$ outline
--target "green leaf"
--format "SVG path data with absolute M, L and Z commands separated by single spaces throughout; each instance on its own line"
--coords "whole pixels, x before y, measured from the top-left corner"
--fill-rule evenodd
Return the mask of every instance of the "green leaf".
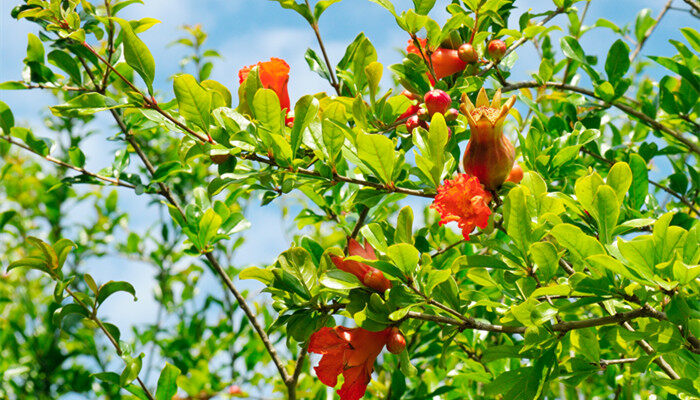
M 627 163 L 619 162 L 614 164 L 610 170 L 606 179 L 606 183 L 613 188 L 617 197 L 621 203 L 624 198 L 631 185 L 633 177 L 632 171 Z
M 0 128 L 5 135 L 10 135 L 11 129 L 14 125 L 14 117 L 12 112 L 9 106 L 5 102 L 0 101 Z
M 566 36 L 561 39 L 560 43 L 562 51 L 566 57 L 570 58 L 580 63 L 585 64 L 587 63 L 584 52 L 577 39 L 571 36 Z
M 324 63 L 313 49 L 309 48 L 305 54 L 305 59 L 310 69 L 326 80 L 330 82 L 331 80 L 330 75 L 330 71 L 328 70 L 328 66 Z
M 141 77 L 144 81 L 148 88 L 149 93 L 153 95 L 153 83 L 155 75 L 155 61 L 149 49 L 138 37 L 134 32 L 129 22 L 121 18 L 111 17 L 122 27 L 122 35 L 124 46 L 124 57 L 128 65 L 132 67 Z
M 66 305 L 55 310 L 53 314 L 53 324 L 60 325 L 64 318 L 68 315 L 73 314 L 77 314 L 82 316 L 86 318 L 90 318 L 90 312 L 82 306 L 76 303 L 71 303 Z
M 208 246 L 210 246 L 212 241 L 215 237 L 223 221 L 221 217 L 212 208 L 208 208 L 204 213 L 199 221 L 198 228 L 198 238 L 200 246 L 199 251 L 206 251 Z
M 166 180 L 170 175 L 174 174 L 183 170 L 181 162 L 173 159 L 172 161 L 167 161 L 159 165 L 152 178 L 152 182 L 162 182 Z
M 158 380 L 155 398 L 157 400 L 171 400 L 177 391 L 177 385 L 176 381 L 181 372 L 178 368 L 168 363 L 165 366 L 162 370 Z
M 611 233 L 616 226 L 620 211 L 621 202 L 619 202 L 614 190 L 609 185 L 601 185 L 597 191 L 593 203 L 593 207 L 590 212 L 597 219 L 599 231 L 603 239 L 603 243 L 607 244 L 611 242 Z
M 348 290 L 356 288 L 364 287 L 364 286 L 355 275 L 338 269 L 331 269 L 322 275 L 318 282 L 321 284 L 329 288 L 339 290 Z
M 393 142 L 388 138 L 382 135 L 360 133 L 357 136 L 357 151 L 359 159 L 365 163 L 382 182 L 388 184 L 392 182 L 397 155 L 395 151 Z
M 30 63 L 32 62 L 42 64 L 44 63 L 44 47 L 42 41 L 35 35 L 29 32 L 28 36 L 27 55 L 25 59 L 25 63 Z
M 644 203 L 648 194 L 648 187 L 649 183 L 648 178 L 648 171 L 646 161 L 639 154 L 631 154 L 630 157 L 629 163 L 632 173 L 632 184 L 630 192 L 630 201 L 632 208 L 639 210 Z
M 572 346 L 578 354 L 582 355 L 592 363 L 598 364 L 600 360 L 600 351 L 599 342 L 595 328 L 587 328 L 570 331 L 570 338 Z
M 7 269 L 8 272 L 15 268 L 22 267 L 27 267 L 32 269 L 36 269 L 44 272 L 51 273 L 47 263 L 44 259 L 32 257 L 27 257 L 14 262 L 10 263 Z
M 79 84 L 82 82 L 82 78 L 81 74 L 80 69 L 77 62 L 66 52 L 61 50 L 53 50 L 48 54 L 47 58 L 50 63 L 61 69 L 67 73 L 71 78 L 75 82 Z
M 532 238 L 531 222 L 528 208 L 526 202 L 526 190 L 521 186 L 515 186 L 508 194 L 504 201 L 504 212 L 503 210 L 504 225 L 508 234 L 515 242 L 523 253 L 526 253 Z
M 415 8 L 415 12 L 422 15 L 427 15 L 434 6 L 436 2 L 436 0 L 413 0 L 414 8 Z
M 376 50 L 364 33 L 360 33 L 348 47 L 344 56 L 337 65 L 338 74 L 341 79 L 352 86 L 359 92 L 366 87 L 368 83 L 365 68 L 371 63 L 377 60 L 377 54 Z
M 529 252 L 532 260 L 538 268 L 537 272 L 541 274 L 541 279 L 546 282 L 555 275 L 558 267 L 559 259 L 560 258 L 555 246 L 549 242 L 535 242 L 530 245 Z
M 173 83 L 174 92 L 177 99 L 180 114 L 188 121 L 202 129 L 203 131 L 208 132 L 211 121 L 212 101 L 212 94 L 197 83 L 196 79 L 192 75 L 186 74 L 175 76 Z
M 688 83 L 692 85 L 695 91 L 700 92 L 700 80 L 687 66 L 682 64 L 678 62 L 673 59 L 665 57 L 649 56 L 649 58 L 668 69 L 676 73 L 686 79 Z
M 413 220 L 413 209 L 409 206 L 404 206 L 400 211 L 397 220 L 397 226 L 394 235 L 394 241 L 398 243 L 407 243 L 412 245 L 414 243 L 413 236 L 412 228 Z
M 343 126 L 346 121 L 345 113 L 346 111 L 345 106 L 339 102 L 331 102 L 323 112 L 322 131 L 322 137 L 323 143 L 328 154 L 330 165 L 334 167 L 341 153 L 342 148 L 345 141 L 345 135 Z
M 388 247 L 387 251 L 387 255 L 404 274 L 406 276 L 413 276 L 417 270 L 420 254 L 416 248 L 410 244 L 404 243 L 399 243 Z
M 319 100 L 310 95 L 305 95 L 298 100 L 294 109 L 294 122 L 290 136 L 290 144 L 293 156 L 294 157 L 302 142 L 304 130 L 308 127 L 310 123 L 316 119 L 319 111 Z
M 245 269 L 239 273 L 239 279 L 254 279 L 259 281 L 267 285 L 269 285 L 274 279 L 273 273 L 269 270 L 256 267 L 250 267 Z
M 101 305 L 108 297 L 117 292 L 124 292 L 128 293 L 132 295 L 135 302 L 137 300 L 136 295 L 135 289 L 129 282 L 121 281 L 110 281 L 98 287 L 98 293 L 96 297 L 96 302 Z
M 691 46 L 695 51 L 700 53 L 700 34 L 695 30 L 689 27 L 685 27 L 680 29 L 681 32 Z
M 557 240 L 557 242 L 567 249 L 572 254 L 579 258 L 578 259 L 583 260 L 592 255 L 599 254 L 604 254 L 605 250 L 602 244 L 597 240 L 585 234 L 579 227 L 567 223 L 563 223 L 555 226 L 549 233 Z
M 365 73 L 367 77 L 370 94 L 370 98 L 373 104 L 375 101 L 375 99 L 383 73 L 383 65 L 375 60 L 365 67 Z
M 51 107 L 50 109 L 54 115 L 62 117 L 77 117 L 89 115 L 102 111 L 125 107 L 129 106 L 126 104 L 119 104 L 113 99 L 98 93 L 85 93 L 71 99 L 65 103 Z
M 86 159 L 84 154 L 80 148 L 76 146 L 73 146 L 68 149 L 68 154 L 71 164 L 81 168 L 84 167 Z
M 303 289 L 299 293 L 302 297 L 309 298 L 315 286 L 315 268 L 311 254 L 305 249 L 301 247 L 294 247 L 284 252 L 278 257 L 276 265 L 291 275 L 302 285 Z
M 302 3 L 298 3 L 294 0 L 272 0 L 278 2 L 283 8 L 290 9 L 296 12 L 300 15 L 310 24 L 314 24 L 314 17 L 311 13 L 311 10 L 306 5 Z
M 636 282 L 653 286 L 655 284 L 643 276 L 638 276 L 637 274 L 633 274 L 622 262 L 612 257 L 605 254 L 592 255 L 586 259 L 590 266 L 599 270 L 602 271 L 606 269 L 618 275 Z
M 0 214 L 0 230 L 1 232 L 3 228 L 16 214 L 17 216 L 17 212 L 13 210 L 9 210 L 1 213 Z
M 330 5 L 342 1 L 340 0 L 320 0 L 322 1 L 318 1 L 314 7 L 314 17 L 316 21 L 318 21 L 320 17 Z
M 630 67 L 629 52 L 629 48 L 625 42 L 621 39 L 614 42 L 609 51 L 606 59 L 605 68 L 607 76 L 609 82 L 616 82 L 623 77 Z

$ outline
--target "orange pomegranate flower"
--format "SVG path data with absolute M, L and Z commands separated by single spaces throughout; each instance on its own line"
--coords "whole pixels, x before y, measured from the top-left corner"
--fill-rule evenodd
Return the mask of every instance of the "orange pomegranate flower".
M 431 56 L 430 56 L 433 68 L 437 79 L 452 75 L 465 69 L 467 64 L 459 58 L 458 51 L 445 48 L 438 48 L 433 50 Z M 420 51 L 412 39 L 409 39 L 406 52 L 421 55 Z M 428 49 L 427 48 L 427 39 L 418 38 L 419 43 L 424 55 Z
M 382 272 L 375 268 L 355 260 L 347 260 L 338 256 L 331 256 L 331 259 L 337 268 L 354 275 L 366 286 L 379 292 L 383 293 L 392 286 L 391 282 L 384 276 Z M 377 257 L 372 246 L 365 241 L 364 247 L 354 239 L 350 238 L 348 241 L 348 254 L 351 256 L 359 256 L 368 260 L 377 260 Z
M 258 62 L 257 64 L 244 67 L 239 71 L 239 83 L 243 83 L 247 78 L 250 71 L 257 66 L 259 77 L 263 87 L 274 91 L 277 95 L 280 101 L 281 108 L 290 111 L 290 100 L 287 86 L 289 79 L 290 66 L 282 59 L 272 57 L 270 61 L 262 62 Z
M 491 211 L 487 204 L 491 201 L 491 194 L 485 190 L 479 182 L 478 178 L 465 174 L 458 174 L 453 180 L 445 180 L 442 186 L 438 187 L 437 194 L 431 207 L 440 213 L 441 217 L 440 226 L 452 222 L 457 222 L 462 231 L 465 240 L 469 240 L 469 235 L 477 226 L 482 229 L 486 227 Z
M 391 331 L 390 327 L 380 332 L 373 332 L 360 328 L 346 328 L 339 325 L 333 328 L 325 327 L 311 335 L 308 348 L 309 352 L 323 355 L 318 365 L 314 369 L 320 381 L 326 385 L 333 387 L 337 385 L 338 375 L 343 374 L 344 382 L 342 386 L 337 392 L 341 400 L 358 400 L 362 398 L 371 379 L 371 373 L 373 372 L 375 360 L 387 342 Z

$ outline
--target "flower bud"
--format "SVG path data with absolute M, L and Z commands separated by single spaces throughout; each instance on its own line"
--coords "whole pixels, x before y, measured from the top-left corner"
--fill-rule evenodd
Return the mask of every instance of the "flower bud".
M 511 97 L 505 104 L 501 106 L 501 94 L 500 89 L 496 92 L 490 105 L 485 89 L 481 88 L 477 98 L 475 106 L 465 94 L 462 99 L 461 111 L 466 117 L 470 127 L 471 137 L 468 143 L 463 156 L 463 166 L 465 172 L 478 178 L 480 183 L 488 190 L 497 190 L 507 178 L 513 167 L 515 156 L 515 151 L 513 145 L 503 133 L 503 123 L 515 101 L 515 96 Z
M 506 180 L 508 182 L 512 182 L 517 184 L 520 183 L 523 178 L 524 175 L 522 167 L 520 165 L 516 164 L 512 169 L 508 176 Z
M 449 108 L 444 114 L 445 120 L 449 122 L 450 121 L 454 121 L 458 118 L 459 114 L 459 112 L 458 110 L 454 108 Z
M 366 274 L 363 279 L 363 283 L 364 285 L 381 293 L 383 293 L 391 287 L 391 282 L 384 276 L 382 272 L 372 267 Z
M 449 95 L 445 92 L 439 89 L 435 89 L 430 91 L 425 94 L 424 99 L 425 105 L 429 115 L 431 116 L 436 113 L 445 113 L 449 108 L 451 104 L 451 99 Z
M 404 351 L 406 347 L 406 341 L 403 335 L 397 327 L 393 327 L 390 331 L 386 346 L 388 351 L 394 354 L 398 354 Z
M 471 44 L 467 43 L 460 46 L 458 50 L 458 54 L 460 59 L 466 63 L 470 64 L 475 63 L 479 60 L 479 56 L 477 52 Z
M 506 46 L 505 42 L 499 39 L 494 39 L 488 43 L 487 47 L 487 51 L 490 58 L 495 61 L 499 61 L 505 56 L 506 50 Z
M 414 129 L 420 127 L 427 128 L 427 125 L 425 121 L 420 120 L 418 116 L 416 115 L 412 115 L 414 116 L 409 117 L 405 124 L 408 133 L 412 133 Z

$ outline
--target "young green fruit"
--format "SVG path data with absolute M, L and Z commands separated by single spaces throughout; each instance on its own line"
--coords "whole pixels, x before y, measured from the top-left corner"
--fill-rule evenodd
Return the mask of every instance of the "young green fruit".
M 403 335 L 397 327 L 393 327 L 390 332 L 388 340 L 386 346 L 388 351 L 394 354 L 398 354 L 404 351 L 406 347 L 406 341 Z
M 472 45 L 467 43 L 460 46 L 458 50 L 458 54 L 460 59 L 468 64 L 476 63 L 479 59 L 479 55 Z
M 436 113 L 445 113 L 449 108 L 451 104 L 451 99 L 449 95 L 445 92 L 439 89 L 435 89 L 426 93 L 424 97 L 424 101 L 428 114 L 431 116 Z

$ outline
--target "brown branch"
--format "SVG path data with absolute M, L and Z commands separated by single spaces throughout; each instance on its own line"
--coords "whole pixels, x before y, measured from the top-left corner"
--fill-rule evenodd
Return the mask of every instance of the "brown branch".
M 605 368 L 610 365 L 622 364 L 627 363 L 631 363 L 635 362 L 639 359 L 637 358 L 624 358 L 620 359 L 615 359 L 611 360 L 601 359 L 598 364 L 603 368 Z
M 683 136 L 681 133 L 663 124 L 648 116 L 640 111 L 629 106 L 618 102 L 608 102 L 597 96 L 593 91 L 572 85 L 556 82 L 547 82 L 540 84 L 534 81 L 522 82 L 513 84 L 509 84 L 501 88 L 502 92 L 508 92 L 524 88 L 549 87 L 575 92 L 600 100 L 603 107 L 615 107 L 627 114 L 640 120 L 647 125 L 653 128 L 663 132 L 671 136 L 686 146 L 696 154 L 700 155 L 700 146 L 699 146 Z
M 333 180 L 343 182 L 355 184 L 362 186 L 371 187 L 380 190 L 392 193 L 397 193 L 428 198 L 434 198 L 435 194 L 419 190 L 397 187 L 393 187 L 380 183 L 339 175 L 337 173 L 333 173 Z M 304 168 L 290 169 L 285 169 L 279 166 L 275 161 L 258 155 L 254 153 L 249 153 L 245 154 L 241 154 L 239 158 L 260 162 L 280 169 L 280 171 L 288 173 L 305 175 L 306 176 L 327 179 L 318 172 Z
M 370 208 L 365 206 L 359 214 L 359 215 L 358 219 L 350 236 L 350 238 L 355 239 L 357 236 L 361 228 L 364 224 L 368 214 Z
M 656 19 L 654 23 L 649 27 L 640 41 L 638 42 L 636 47 L 630 57 L 630 62 L 634 61 L 637 56 L 646 42 L 660 22 L 668 10 L 671 6 L 673 0 L 668 0 L 664 7 L 659 14 Z
M 665 315 L 649 307 L 644 306 L 635 310 L 622 313 L 618 313 L 608 316 L 575 321 L 566 321 L 555 324 L 549 327 L 552 331 L 564 333 L 574 330 L 600 326 L 617 324 L 645 317 L 660 319 L 665 319 Z M 522 334 L 526 332 L 527 327 L 523 326 L 511 326 L 494 324 L 478 321 L 471 317 L 464 316 L 460 314 L 458 319 L 450 317 L 422 313 L 409 311 L 406 316 L 408 318 L 429 321 L 457 326 L 461 329 L 467 329 L 499 333 Z
M 116 186 L 120 186 L 134 189 L 135 185 L 117 179 L 104 176 L 89 171 L 81 167 L 78 167 L 48 155 L 44 156 L 30 148 L 30 147 L 7 136 L 0 136 L 0 138 L 15 146 L 19 147 L 32 153 L 50 162 L 65 168 L 71 169 L 84 175 L 89 176 Z
M 330 82 L 333 87 L 338 95 L 341 95 L 339 82 L 336 78 L 334 73 L 334 69 L 331 64 L 325 47 L 321 36 L 317 21 L 310 24 L 314 32 L 325 62 L 328 69 L 331 81 Z M 310 13 L 314 14 L 312 10 L 308 0 L 305 0 Z

